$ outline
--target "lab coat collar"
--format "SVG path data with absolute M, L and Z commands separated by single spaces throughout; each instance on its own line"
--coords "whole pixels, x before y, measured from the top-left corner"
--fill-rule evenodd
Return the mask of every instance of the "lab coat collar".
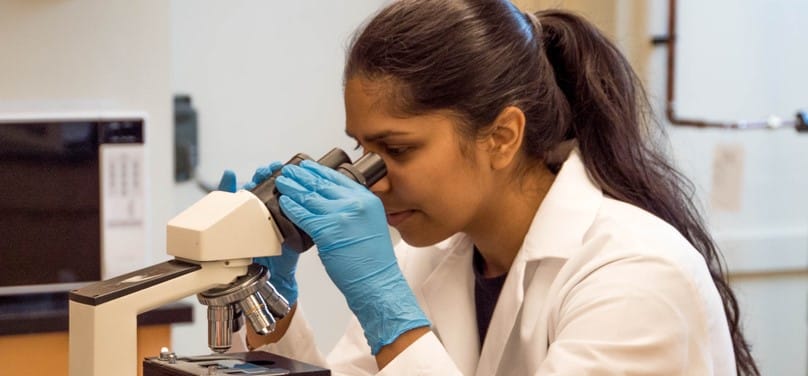
M 583 163 L 579 150 L 575 148 L 570 153 L 556 177 L 555 180 L 536 213 L 525 237 L 523 244 L 514 261 L 515 264 L 551 257 L 565 259 L 569 258 L 569 251 L 581 245 L 586 232 L 591 226 L 603 201 L 603 192 L 590 178 Z
M 479 376 L 496 374 L 515 325 L 519 318 L 525 296 L 530 285 L 531 300 L 541 306 L 545 300 L 545 295 L 554 278 L 555 263 L 538 262 L 552 257 L 562 262 L 569 258 L 571 252 L 582 244 L 584 235 L 594 220 L 603 198 L 602 192 L 589 178 L 578 149 L 573 148 L 556 177 L 554 182 L 541 204 L 524 239 L 523 244 L 512 264 L 495 309 L 482 349 L 476 372 Z
M 523 243 L 512 265 L 493 315 L 486 337 L 485 347 L 480 351 L 480 344 L 476 334 L 476 319 L 474 305 L 474 279 L 472 265 L 473 245 L 467 236 L 459 235 L 450 240 L 446 256 L 427 278 L 422 286 L 422 293 L 436 333 L 463 374 L 491 375 L 495 374 L 506 345 L 520 312 L 526 290 L 536 269 L 535 261 L 547 258 L 567 259 L 570 251 L 581 244 L 585 233 L 593 221 L 603 198 L 602 192 L 589 178 L 577 148 L 572 150 L 556 177 L 548 193 L 536 213 Z M 552 276 L 546 276 L 547 283 L 551 283 Z
M 421 292 L 425 300 L 425 309 L 428 313 L 433 325 L 433 330 L 443 344 L 450 356 L 464 375 L 470 375 L 474 374 L 479 358 L 480 343 L 477 335 L 476 316 L 474 305 L 474 280 L 472 265 L 473 245 L 469 237 L 463 236 L 455 236 L 449 241 L 448 254 L 432 272 L 423 283 Z

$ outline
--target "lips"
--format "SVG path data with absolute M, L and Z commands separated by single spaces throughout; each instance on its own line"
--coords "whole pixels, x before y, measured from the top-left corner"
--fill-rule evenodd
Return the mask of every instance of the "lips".
M 394 227 L 401 223 L 411 216 L 414 212 L 414 210 L 406 210 L 402 211 L 392 212 L 387 213 L 386 217 L 389 225 Z

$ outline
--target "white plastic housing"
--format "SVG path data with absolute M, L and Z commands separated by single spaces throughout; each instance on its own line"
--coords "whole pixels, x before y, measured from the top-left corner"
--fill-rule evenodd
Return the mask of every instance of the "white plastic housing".
M 248 191 L 242 190 L 235 193 L 216 191 L 212 192 L 170 220 L 167 225 L 167 253 L 178 258 L 199 261 L 211 261 L 280 255 L 282 239 L 267 208 L 257 197 Z

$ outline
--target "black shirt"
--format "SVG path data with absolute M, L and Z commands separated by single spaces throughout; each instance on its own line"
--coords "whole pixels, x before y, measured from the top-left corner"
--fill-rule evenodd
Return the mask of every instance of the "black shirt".
M 473 266 L 475 277 L 475 303 L 478 333 L 480 346 L 482 348 L 495 306 L 505 281 L 507 274 L 491 278 L 484 277 L 484 260 L 476 247 L 474 247 Z

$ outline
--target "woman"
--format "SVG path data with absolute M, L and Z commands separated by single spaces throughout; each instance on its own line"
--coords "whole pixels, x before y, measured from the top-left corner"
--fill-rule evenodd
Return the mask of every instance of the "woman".
M 335 373 L 360 374 L 510 375 L 589 374 L 722 375 L 758 373 L 740 329 L 737 303 L 724 277 L 718 253 L 692 205 L 690 185 L 666 161 L 649 139 L 654 133 L 645 117 L 649 107 L 634 72 L 619 51 L 587 21 L 559 10 L 526 15 L 505 0 L 418 0 L 393 2 L 373 18 L 353 41 L 345 70 L 346 131 L 366 151 L 381 154 L 389 173 L 368 191 L 331 170 L 312 163 L 284 167 L 276 183 L 282 195 L 281 206 L 289 218 L 312 236 L 327 272 L 344 296 L 357 319 L 326 360 L 315 348 L 312 334 L 300 312 L 290 314 L 269 337 L 247 334 L 251 346 L 330 367 Z M 293 302 L 298 301 L 294 273 L 298 255 L 285 251 L 282 256 L 257 260 L 270 268 L 273 284 Z M 393 251 L 386 224 L 395 227 L 403 240 Z M 256 172 L 255 183 L 280 167 L 277 163 Z

